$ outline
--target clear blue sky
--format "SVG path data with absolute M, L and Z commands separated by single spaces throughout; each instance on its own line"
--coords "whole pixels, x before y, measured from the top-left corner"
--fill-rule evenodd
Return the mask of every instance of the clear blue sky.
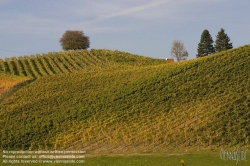
M 119 50 L 141 55 L 158 58 L 171 57 L 170 51 L 173 40 L 183 40 L 186 49 L 189 53 L 189 59 L 196 58 L 197 48 L 203 29 L 208 29 L 214 41 L 219 30 L 223 27 L 233 43 L 234 47 L 250 44 L 250 0 L 0 0 L 0 58 L 25 55 L 46 53 L 52 51 L 62 51 L 59 40 L 66 30 L 83 30 L 85 34 L 90 37 L 90 48 L 103 48 L 115 50 Z

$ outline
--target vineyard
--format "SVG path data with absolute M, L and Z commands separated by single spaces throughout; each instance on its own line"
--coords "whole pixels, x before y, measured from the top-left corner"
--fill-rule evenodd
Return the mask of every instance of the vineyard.
M 58 74 L 65 74 L 75 72 L 83 71 L 88 72 L 102 70 L 113 70 L 117 68 L 124 68 L 136 66 L 141 66 L 162 64 L 167 62 L 163 60 L 150 58 L 127 53 L 125 52 L 115 51 L 103 49 L 93 49 L 89 51 L 85 50 L 78 51 L 58 52 L 50 52 L 46 54 L 41 55 L 39 54 L 27 56 L 14 57 L 10 58 L 0 59 L 0 101 L 7 97 L 14 91 L 29 83 L 38 78 L 45 76 L 50 76 Z
M 51 52 L 47 54 L 40 55 L 40 54 L 28 56 L 21 56 L 17 58 L 15 57 L 10 58 L 0 59 L 0 72 L 8 73 L 12 75 L 23 76 L 34 78 L 38 78 L 44 76 L 48 76 L 58 74 L 62 74 L 75 72 L 82 71 L 94 71 L 113 68 L 115 67 L 134 66 L 140 66 L 160 64 L 167 63 L 163 60 L 157 59 L 141 56 L 135 55 L 124 52 L 107 50 L 104 49 L 102 50 L 93 49 L 89 51 L 85 50 L 78 51 L 58 52 Z
M 242 145 L 249 148 L 250 140 L 250 45 L 219 53 L 202 58 L 174 63 L 133 55 L 119 51 L 101 50 L 63 52 L 43 55 L 29 56 L 1 60 L 0 69 L 7 74 L 36 78 L 33 82 L 21 88 L 1 104 L 0 111 L 0 149 L 32 150 L 43 149 L 83 149 L 89 151 L 106 152 L 142 151 L 163 150 L 180 147 L 191 147 L 200 148 Z
M 6 94 L 11 94 L 11 92 L 20 87 L 21 87 L 32 80 L 31 78 L 27 77 L 15 76 L 7 74 L 3 72 L 0 72 L 0 102 L 4 99 L 2 98 L 9 96 Z

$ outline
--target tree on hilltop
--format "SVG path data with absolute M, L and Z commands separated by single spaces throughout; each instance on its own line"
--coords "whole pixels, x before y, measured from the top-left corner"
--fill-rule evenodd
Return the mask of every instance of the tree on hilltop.
M 89 37 L 85 36 L 83 32 L 84 31 L 71 30 L 67 30 L 63 35 L 61 39 L 58 41 L 60 42 L 63 49 L 64 50 L 74 50 L 85 49 L 89 48 L 90 44 Z
M 201 57 L 209 55 L 214 53 L 215 51 L 213 45 L 213 40 L 208 30 L 205 29 L 202 34 L 201 37 L 200 42 L 198 45 L 197 53 L 198 51 L 197 57 Z
M 214 45 L 216 53 L 217 52 L 219 52 L 224 51 L 230 49 L 234 48 L 233 47 L 231 42 L 230 44 L 230 39 L 225 32 L 225 31 L 222 27 L 220 31 L 219 31 L 217 36 L 216 37 L 215 45 Z
M 173 44 L 171 48 L 171 55 L 177 59 L 177 61 L 185 60 L 186 58 L 187 56 L 188 58 L 188 53 L 185 49 L 183 42 L 179 40 L 174 40 Z

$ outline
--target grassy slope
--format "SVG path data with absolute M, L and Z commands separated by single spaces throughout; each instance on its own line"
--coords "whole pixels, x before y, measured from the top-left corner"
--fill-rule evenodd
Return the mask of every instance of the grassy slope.
M 82 72 L 42 77 L 21 89 L 2 104 L 0 111 L 1 149 L 46 149 L 55 148 L 60 149 L 81 148 L 91 151 L 110 151 L 114 152 L 156 150 L 182 146 L 187 147 L 200 147 L 242 144 L 249 145 L 250 137 L 250 98 L 249 94 L 250 88 L 250 45 L 203 58 L 171 64 L 162 64 L 150 66 L 146 65 L 133 65 L 106 69 L 105 71 Z

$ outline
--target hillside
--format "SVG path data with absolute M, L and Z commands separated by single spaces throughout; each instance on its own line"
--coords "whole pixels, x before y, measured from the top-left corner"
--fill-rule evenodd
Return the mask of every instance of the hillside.
M 10 95 L 16 90 L 30 82 L 40 77 L 60 74 L 64 74 L 83 71 L 87 72 L 94 71 L 114 70 L 116 68 L 124 68 L 136 66 L 141 66 L 161 64 L 166 63 L 166 61 L 162 59 L 155 59 L 143 56 L 140 56 L 124 52 L 108 50 L 104 49 L 93 49 L 89 51 L 85 50 L 78 51 L 56 52 L 50 52 L 46 54 L 39 54 L 27 56 L 23 56 L 0 59 L 0 101 Z
M 111 151 L 116 152 L 120 151 L 161 150 L 176 147 L 209 147 L 230 146 L 241 144 L 249 147 L 250 135 L 250 45 L 246 46 L 212 55 L 207 57 L 175 63 L 168 63 L 158 60 L 146 59 L 137 61 L 137 56 L 126 54 L 128 56 L 119 56 L 116 52 L 101 50 L 92 50 L 91 54 L 100 60 L 93 68 L 99 68 L 103 65 L 102 70 L 77 70 L 77 72 L 65 72 L 61 74 L 53 74 L 41 77 L 36 77 L 35 81 L 23 87 L 0 104 L 0 129 L 1 149 L 83 149 L 91 151 Z M 36 75 L 38 67 L 33 69 L 31 77 Z M 10 69 L 5 72 L 11 72 L 11 67 Z
M 6 98 L 18 89 L 24 85 L 25 85 L 31 81 L 32 81 L 32 78 L 26 77 L 17 76 L 8 74 L 3 72 L 0 72 L 0 102 L 5 98 Z
M 29 56 L 21 56 L 17 58 L 15 57 L 10 58 L 0 59 L 0 72 L 13 75 L 29 77 L 34 78 L 38 78 L 44 76 L 69 73 L 81 71 L 93 71 L 107 69 L 116 67 L 133 66 L 139 66 L 152 65 L 156 64 L 165 63 L 164 60 L 157 59 L 131 54 L 124 52 L 101 49 L 103 50 L 93 49 L 89 51 L 85 50 L 78 51 L 58 52 L 51 52 L 42 55 L 38 54 Z

